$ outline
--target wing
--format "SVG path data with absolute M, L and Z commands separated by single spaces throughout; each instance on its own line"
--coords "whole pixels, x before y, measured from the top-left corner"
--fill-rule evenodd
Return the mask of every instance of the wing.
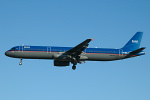
M 94 39 L 86 39 L 86 40 L 79 44 L 73 48 L 67 51 L 59 56 L 58 54 L 58 57 L 54 60 L 68 61 L 74 61 L 74 64 L 76 61 L 76 63 L 80 61 L 78 61 L 80 57 L 80 54 L 87 48 L 89 44 L 88 43 L 92 40 Z
M 54 61 L 54 64 L 58 66 L 68 66 L 69 64 L 70 61 L 73 65 L 74 66 L 78 63 L 82 63 L 78 60 L 80 59 L 80 54 L 87 48 L 89 44 L 88 43 L 92 40 L 94 39 L 86 39 L 86 40 L 79 44 L 73 48 L 67 51 L 61 55 L 57 57 Z
M 82 53 L 88 46 L 89 44 L 88 43 L 92 40 L 94 39 L 87 39 L 81 43 L 73 48 L 65 52 L 66 55 L 71 55 L 72 57 L 76 57 Z

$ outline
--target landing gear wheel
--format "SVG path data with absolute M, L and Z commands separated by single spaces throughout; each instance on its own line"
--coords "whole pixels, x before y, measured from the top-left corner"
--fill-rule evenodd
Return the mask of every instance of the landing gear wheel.
M 20 61 L 19 65 L 22 65 L 22 59 L 20 59 Z
M 19 63 L 19 65 L 22 65 L 22 63 Z
M 75 64 L 74 66 L 73 64 L 72 69 L 75 70 L 76 68 Z

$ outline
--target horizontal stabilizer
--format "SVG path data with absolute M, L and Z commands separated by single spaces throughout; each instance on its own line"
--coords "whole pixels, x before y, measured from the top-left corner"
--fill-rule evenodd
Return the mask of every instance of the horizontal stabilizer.
M 126 56 L 127 58 L 137 54 L 144 50 L 146 47 L 141 47 L 143 48 L 140 48 L 131 52 Z
M 145 49 L 147 47 L 143 47 L 141 48 L 136 50 L 129 53 L 129 54 L 134 55 L 139 53 Z

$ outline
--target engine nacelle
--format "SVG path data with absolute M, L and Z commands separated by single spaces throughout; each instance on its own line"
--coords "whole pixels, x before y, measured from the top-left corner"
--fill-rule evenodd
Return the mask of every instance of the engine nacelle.
M 70 64 L 70 62 L 66 61 L 54 60 L 54 66 L 69 66 Z

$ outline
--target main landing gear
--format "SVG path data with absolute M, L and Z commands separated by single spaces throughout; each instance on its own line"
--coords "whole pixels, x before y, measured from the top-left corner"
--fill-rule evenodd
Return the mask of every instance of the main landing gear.
M 73 58 L 72 62 L 71 63 L 73 64 L 72 69 L 75 70 L 76 68 L 77 62 L 76 58 Z
M 74 66 L 73 64 L 72 69 L 75 70 L 76 68 L 75 64 Z
M 19 65 L 22 65 L 22 59 L 20 59 L 20 61 Z

